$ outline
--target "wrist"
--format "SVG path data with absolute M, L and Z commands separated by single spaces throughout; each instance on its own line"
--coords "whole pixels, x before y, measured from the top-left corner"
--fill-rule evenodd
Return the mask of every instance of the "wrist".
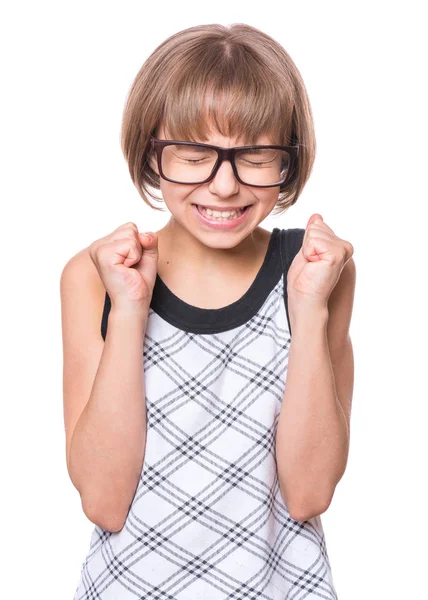
M 301 302 L 296 306 L 289 306 L 290 325 L 293 333 L 298 329 L 305 329 L 311 331 L 315 329 L 324 329 L 327 327 L 329 316 L 328 305 L 317 302 Z
M 133 305 L 132 304 L 122 305 L 112 304 L 110 309 L 109 318 L 117 321 L 128 322 L 133 322 L 142 323 L 147 322 L 148 318 L 149 306 L 140 303 Z

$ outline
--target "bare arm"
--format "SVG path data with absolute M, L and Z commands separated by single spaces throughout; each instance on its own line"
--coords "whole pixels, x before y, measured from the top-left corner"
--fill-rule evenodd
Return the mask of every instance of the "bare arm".
M 330 357 L 327 335 L 327 314 L 310 313 L 292 324 L 293 337 L 290 349 L 286 389 L 278 423 L 276 447 L 279 480 L 282 494 L 292 517 L 297 520 L 305 520 L 325 511 L 328 506 L 336 484 L 343 474 L 346 466 L 349 440 L 346 418 L 336 396 L 335 383 Z
M 326 310 L 320 311 L 308 310 L 295 315 L 290 314 L 293 336 L 290 348 L 286 390 L 278 424 L 276 448 L 279 480 L 282 495 L 293 517 L 299 520 L 306 520 L 325 511 L 329 506 L 337 484 L 345 472 L 349 452 L 350 436 L 350 424 L 354 378 L 354 365 L 353 350 L 349 331 L 353 305 L 356 275 L 355 263 L 352 257 L 347 263 L 329 299 Z
M 144 381 L 143 348 L 148 313 L 147 309 L 131 312 L 120 311 L 112 306 L 109 316 L 107 334 L 104 344 L 100 332 L 100 299 L 105 297 L 105 291 L 98 283 L 96 293 L 98 300 L 94 301 L 95 295 L 94 284 L 88 285 L 96 277 L 94 268 L 89 262 L 89 257 L 73 258 L 65 267 L 61 278 L 64 360 L 64 402 L 67 436 L 67 465 L 71 480 L 80 493 L 83 510 L 89 519 L 107 530 L 116 531 L 122 528 L 137 487 L 144 459 L 146 432 L 146 414 Z

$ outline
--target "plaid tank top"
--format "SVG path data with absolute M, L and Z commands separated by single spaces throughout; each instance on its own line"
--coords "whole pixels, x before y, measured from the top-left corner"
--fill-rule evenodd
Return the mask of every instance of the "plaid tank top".
M 117 533 L 94 527 L 73 600 L 254 600 L 296 600 L 311 599 L 337 600 L 320 515 L 305 521 L 296 521 L 290 515 L 280 493 L 275 456 L 276 430 L 285 389 L 291 334 L 287 301 L 287 271 L 301 245 L 305 230 L 273 228 L 263 265 L 250 287 L 238 301 L 218 309 L 204 309 L 190 305 L 175 296 L 157 275 L 149 312 L 142 361 L 144 373 L 147 420 L 146 450 L 140 479 L 123 528 Z M 106 339 L 110 300 L 107 293 L 100 328 Z

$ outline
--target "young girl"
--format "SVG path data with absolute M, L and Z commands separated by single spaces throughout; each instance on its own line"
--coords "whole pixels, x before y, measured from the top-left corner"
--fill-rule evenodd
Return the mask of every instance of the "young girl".
M 245 24 L 196 26 L 178 33 L 163 42 L 144 63 L 130 90 L 123 117 L 122 147 L 134 185 L 150 207 L 154 188 L 159 189 L 171 215 L 163 229 L 143 234 L 133 222 L 124 224 L 75 255 L 64 268 L 61 278 L 64 360 L 64 410 L 68 472 L 81 497 L 84 513 L 95 525 L 74 598 L 112 600 L 181 600 L 337 598 L 320 516 L 327 508 L 347 463 L 353 376 L 352 348 L 349 334 L 355 279 L 352 244 L 338 237 L 317 213 L 311 216 L 306 228 L 264 230 L 259 224 L 271 213 L 284 213 L 298 198 L 310 174 L 316 152 L 311 106 L 299 71 L 285 50 L 266 34 Z

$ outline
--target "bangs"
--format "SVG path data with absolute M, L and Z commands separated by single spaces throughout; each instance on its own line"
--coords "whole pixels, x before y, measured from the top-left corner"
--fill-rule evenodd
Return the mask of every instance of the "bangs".
M 250 62 L 245 52 L 236 52 L 231 56 L 226 54 L 222 61 L 218 54 L 196 54 L 188 62 L 186 70 L 179 73 L 174 81 L 170 81 L 170 87 L 164 105 L 162 122 L 169 138 L 184 141 L 206 142 L 211 132 L 218 131 L 221 135 L 239 139 L 239 145 L 255 145 L 261 135 L 268 135 L 272 144 L 286 145 L 290 143 L 293 109 L 293 101 L 292 94 L 284 94 L 284 85 L 280 85 L 278 78 L 268 71 L 266 65 L 261 65 L 252 57 Z M 209 61 L 215 55 L 215 60 Z

